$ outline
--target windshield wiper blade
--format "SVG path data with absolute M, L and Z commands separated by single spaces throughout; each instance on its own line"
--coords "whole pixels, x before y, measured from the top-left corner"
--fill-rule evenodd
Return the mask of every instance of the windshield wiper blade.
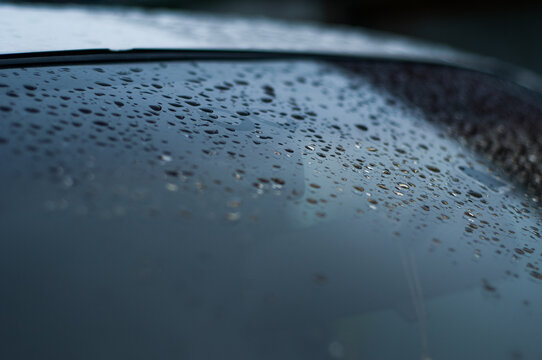
M 393 54 L 386 55 L 378 54 L 347 54 L 324 52 L 290 51 L 278 50 L 224 49 L 139 49 L 113 50 L 104 48 L 100 49 L 66 50 L 54 51 L 0 54 L 0 68 L 54 66 L 101 63 L 120 63 L 152 61 L 213 60 L 258 60 L 281 59 L 304 59 L 342 61 L 379 61 L 413 63 L 442 66 L 488 74 L 517 84 L 523 87 L 542 93 L 542 79 L 538 75 L 524 69 L 492 59 L 485 61 L 452 62 L 433 57 L 401 55 Z

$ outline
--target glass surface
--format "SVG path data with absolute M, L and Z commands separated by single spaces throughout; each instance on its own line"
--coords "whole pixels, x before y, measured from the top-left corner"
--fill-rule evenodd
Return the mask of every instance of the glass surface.
M 0 70 L 0 288 L 0 357 L 6 359 L 48 358 L 111 359 L 535 359 L 541 358 L 542 288 L 538 186 L 536 131 L 541 114 L 538 97 L 489 76 L 443 67 L 410 64 L 272 60 L 266 61 L 215 61 L 88 65 Z

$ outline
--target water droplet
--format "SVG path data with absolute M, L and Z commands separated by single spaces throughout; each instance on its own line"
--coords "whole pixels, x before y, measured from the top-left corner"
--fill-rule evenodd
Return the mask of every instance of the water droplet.
M 354 185 L 353 187 L 354 189 L 354 193 L 359 195 L 363 194 L 364 190 L 365 191 L 363 187 L 358 185 Z

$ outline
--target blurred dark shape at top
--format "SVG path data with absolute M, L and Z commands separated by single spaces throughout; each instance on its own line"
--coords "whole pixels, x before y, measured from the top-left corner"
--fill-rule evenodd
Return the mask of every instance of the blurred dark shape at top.
M 485 0 L 443 0 L 439 1 L 421 0 L 200 0 L 196 1 L 186 0 L 25 0 L 26 3 L 84 4 L 99 5 L 134 6 L 152 8 L 180 9 L 276 18 L 291 20 L 304 20 L 358 26 L 400 34 L 445 44 L 474 53 L 491 56 L 542 73 L 542 51 L 538 45 L 538 35 L 542 33 L 542 4 L 538 5 L 531 1 L 521 0 L 503 3 Z

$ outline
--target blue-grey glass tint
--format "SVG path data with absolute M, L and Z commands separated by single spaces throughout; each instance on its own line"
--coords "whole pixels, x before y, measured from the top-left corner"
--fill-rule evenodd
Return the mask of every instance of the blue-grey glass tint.
M 540 187 L 538 133 L 541 106 L 538 98 L 489 76 L 442 67 L 403 64 L 271 60 L 230 62 L 216 61 L 120 64 L 0 70 L 0 358 L 7 359 L 438 359 L 541 359 L 542 290 L 539 193 Z

